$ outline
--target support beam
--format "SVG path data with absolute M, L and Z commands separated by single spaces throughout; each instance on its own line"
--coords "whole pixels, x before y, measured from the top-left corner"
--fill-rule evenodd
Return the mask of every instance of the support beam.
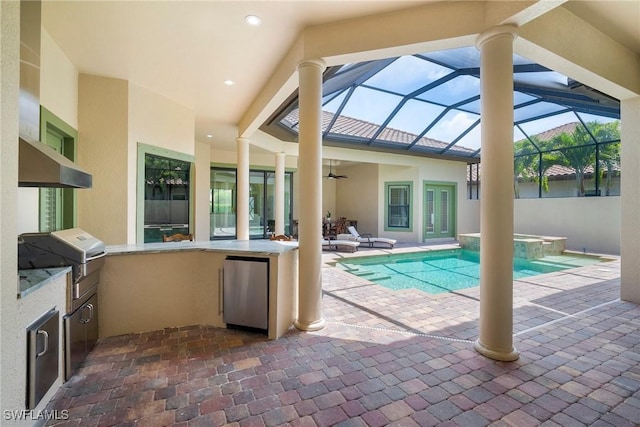
M 274 199 L 275 206 L 275 226 L 274 233 L 277 235 L 285 234 L 285 161 L 286 157 L 284 153 L 275 153 L 275 201 Z
M 319 330 L 325 326 L 325 321 L 322 316 L 322 206 L 322 137 L 321 130 L 322 74 L 326 66 L 322 60 L 304 60 L 298 65 L 299 83 L 299 109 L 300 113 L 299 152 L 298 162 L 300 181 L 299 258 L 299 299 L 298 318 L 295 323 L 296 328 L 307 331 Z
M 237 198 L 236 203 L 237 207 L 236 212 L 236 238 L 239 240 L 249 240 L 249 171 L 250 167 L 249 158 L 249 138 L 237 138 Z
M 513 346 L 513 150 L 513 41 L 516 36 L 516 28 L 512 26 L 500 26 L 480 35 L 477 42 L 481 55 L 481 115 L 482 125 L 481 136 L 482 162 L 481 213 L 480 272 L 480 334 L 475 346 L 478 352 L 494 360 L 511 361 L 518 359 L 519 354 Z
M 635 98 L 621 101 L 621 119 L 623 126 L 621 126 L 621 162 L 622 177 L 621 188 L 621 242 L 621 299 L 627 301 L 640 304 L 640 247 L 640 199 L 638 189 L 640 185 L 640 146 L 640 96 Z

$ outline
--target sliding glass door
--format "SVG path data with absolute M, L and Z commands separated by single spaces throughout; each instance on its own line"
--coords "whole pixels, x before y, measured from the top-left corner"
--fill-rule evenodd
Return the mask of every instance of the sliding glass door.
M 236 169 L 212 168 L 211 175 L 211 239 L 236 239 L 236 180 L 237 176 Z M 275 230 L 275 172 L 269 171 L 251 170 L 249 178 L 249 234 L 251 239 L 261 239 L 268 238 Z M 285 172 L 285 234 L 291 234 L 292 190 L 292 172 Z
M 268 173 L 261 171 L 251 171 L 249 180 L 250 184 L 249 199 L 249 230 L 250 238 L 265 238 L 265 229 L 268 228 L 269 219 L 273 219 L 273 198 L 269 199 L 266 193 L 269 187 L 273 194 L 273 183 L 267 183 L 267 177 Z
M 236 170 L 230 169 L 212 169 L 211 174 L 210 199 L 210 239 L 232 239 L 236 237 Z

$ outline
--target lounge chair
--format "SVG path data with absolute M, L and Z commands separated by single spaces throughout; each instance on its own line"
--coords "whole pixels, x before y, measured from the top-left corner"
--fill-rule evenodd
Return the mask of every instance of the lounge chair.
M 339 247 L 345 248 L 351 252 L 357 251 L 360 242 L 352 240 L 344 240 L 332 238 L 328 239 L 322 238 L 322 245 L 323 249 L 334 250 L 338 250 Z
M 394 239 L 385 238 L 381 237 L 374 237 L 369 233 L 360 234 L 354 226 L 348 226 L 347 229 L 350 234 L 339 234 L 337 237 L 338 240 L 350 240 L 364 244 L 368 244 L 370 248 L 378 245 L 382 245 L 387 246 L 391 249 L 398 241 Z

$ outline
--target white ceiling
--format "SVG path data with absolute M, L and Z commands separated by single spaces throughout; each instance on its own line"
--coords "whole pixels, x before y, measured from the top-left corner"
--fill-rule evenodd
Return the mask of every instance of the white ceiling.
M 236 134 L 236 125 L 249 105 L 304 27 L 419 5 L 430 1 L 371 1 L 363 0 L 341 1 L 329 0 L 251 1 L 233 0 L 221 1 L 44 1 L 42 6 L 43 26 L 80 72 L 125 79 L 194 109 L 196 119 L 195 139 L 205 143 L 207 134 L 214 134 L 213 143 L 232 147 Z M 629 48 L 640 54 L 640 0 L 617 1 L 571 1 L 563 6 Z M 261 16 L 262 24 L 256 27 L 248 26 L 243 18 L 250 14 Z M 231 87 L 223 83 L 228 79 L 236 82 Z

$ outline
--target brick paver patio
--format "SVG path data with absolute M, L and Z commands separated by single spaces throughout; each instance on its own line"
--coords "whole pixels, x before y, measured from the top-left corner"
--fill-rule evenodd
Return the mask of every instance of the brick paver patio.
M 200 326 L 192 326 L 102 339 L 77 375 L 61 388 L 46 409 L 69 410 L 70 419 L 59 424 L 67 426 L 156 426 L 167 425 L 194 426 L 388 426 L 593 426 L 640 426 L 640 306 L 619 300 L 619 260 L 514 281 L 514 344 L 521 353 L 520 359 L 509 363 L 492 361 L 473 351 L 473 343 L 478 334 L 478 288 L 431 296 L 416 290 L 392 291 L 327 265 L 323 269 L 325 329 L 311 333 L 292 330 L 284 337 L 273 342 L 258 334 Z M 342 254 L 326 254 L 325 261 Z

